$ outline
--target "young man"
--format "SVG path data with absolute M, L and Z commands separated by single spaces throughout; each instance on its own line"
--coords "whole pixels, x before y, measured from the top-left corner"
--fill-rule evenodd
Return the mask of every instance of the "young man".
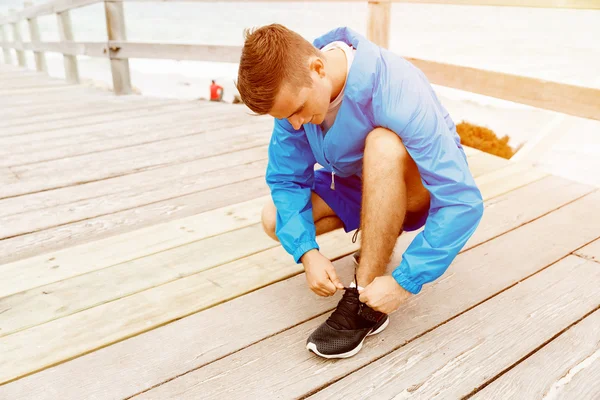
M 332 296 L 338 289 L 345 292 L 335 311 L 308 339 L 306 348 L 323 357 L 332 358 L 350 357 L 359 351 L 366 336 L 381 332 L 389 322 L 388 315 L 412 294 L 418 293 L 423 285 L 440 277 L 476 229 L 483 212 L 482 198 L 471 174 L 454 124 L 421 71 L 399 56 L 374 44 L 349 28 L 338 28 L 310 43 L 294 32 L 276 23 L 247 33 L 240 63 L 237 86 L 243 101 L 254 113 L 274 116 L 275 122 L 268 152 L 269 158 L 266 179 L 271 191 L 272 203 L 265 205 L 262 216 L 264 230 L 304 266 L 309 287 L 319 296 Z M 332 263 L 319 252 L 315 236 L 342 227 L 348 232 L 360 228 L 362 233 L 360 257 L 353 282 L 346 289 L 338 278 Z M 423 226 L 424 230 L 418 234 L 404 254 L 401 263 L 390 276 L 385 273 L 397 238 L 402 231 L 418 230 Z M 314 171 L 316 162 L 324 168 Z

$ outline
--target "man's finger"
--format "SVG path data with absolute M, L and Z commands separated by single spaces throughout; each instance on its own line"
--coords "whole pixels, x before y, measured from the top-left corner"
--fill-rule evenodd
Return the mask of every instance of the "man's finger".
M 327 272 L 331 281 L 335 286 L 338 289 L 342 289 L 345 287 L 344 286 L 339 279 L 333 266 L 331 266 L 331 267 L 327 269 Z
M 334 283 L 329 280 L 325 283 L 325 290 L 331 295 L 335 294 L 336 290 L 337 290 L 335 285 L 334 284 Z
M 368 305 L 369 298 L 368 293 L 369 292 L 365 289 L 363 289 L 360 293 L 359 297 L 359 301 Z

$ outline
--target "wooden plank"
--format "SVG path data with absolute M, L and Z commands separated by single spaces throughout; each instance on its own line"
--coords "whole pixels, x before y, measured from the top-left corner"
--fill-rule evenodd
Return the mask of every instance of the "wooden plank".
M 14 77 L 8 77 L 0 79 L 0 90 L 3 90 L 13 88 L 37 86 L 49 85 L 54 86 L 65 86 L 65 84 L 62 80 L 45 78 L 33 75 L 16 78 Z
M 260 219 L 261 208 L 266 203 L 267 197 L 260 197 L 252 200 L 175 220 L 154 225 L 141 229 L 30 258 L 0 266 L 4 277 L 0 284 L 0 297 L 6 297 L 33 288 L 42 286 L 101 269 L 135 260 L 145 256 L 157 253 L 256 224 Z
M 22 68 L 18 70 L 8 71 L 0 71 L 0 81 L 4 82 L 5 81 L 20 79 L 26 79 L 34 77 L 37 77 L 41 79 L 53 79 L 37 71 Z
M 124 15 L 123 4 L 115 2 L 104 2 L 105 12 L 106 17 L 107 35 L 109 41 L 113 40 L 126 41 L 126 31 Z M 130 75 L 129 63 L 128 59 L 118 59 L 113 56 L 112 45 L 109 50 L 113 87 L 116 94 L 130 94 L 132 90 Z
M 82 96 L 90 100 L 95 99 L 106 98 L 113 95 L 109 92 L 96 90 L 90 88 L 70 86 L 63 91 L 59 93 L 48 92 L 42 93 L 34 98 L 28 95 L 22 96 L 10 96 L 15 102 L 3 101 L 0 100 L 0 105 L 3 111 L 8 115 L 9 111 L 18 110 L 25 107 L 34 109 L 50 105 L 53 101 L 60 107 L 74 105 L 81 101 Z
M 267 163 L 267 150 L 266 145 L 216 157 L 209 157 L 185 164 L 150 172 L 161 172 L 156 174 L 146 173 L 134 174 L 118 181 L 119 187 L 110 194 L 104 195 L 91 193 L 87 199 L 66 202 L 57 206 L 31 210 L 26 205 L 22 206 L 20 212 L 0 218 L 0 238 L 14 237 L 57 226 L 98 217 L 205 190 L 244 180 L 263 176 Z M 60 194 L 64 196 L 72 188 L 64 188 Z M 239 157 L 245 157 L 242 164 Z M 25 204 L 28 199 L 21 199 Z M 125 186 L 127 182 L 132 186 Z
M 121 110 L 128 110 L 132 107 L 160 106 L 174 104 L 184 104 L 187 102 L 175 101 L 168 101 L 156 99 L 149 99 L 142 97 L 135 96 L 121 97 L 97 96 L 81 96 L 78 103 L 68 103 L 63 107 L 58 108 L 58 105 L 53 112 L 49 105 L 38 105 L 34 103 L 17 110 L 9 110 L 7 119 L 2 121 L 2 127 L 11 127 L 36 124 L 40 122 L 48 122 L 55 121 L 57 115 L 66 118 L 70 118 L 85 117 L 90 115 L 105 114 L 109 112 L 118 112 Z
M 64 82 L 57 80 L 32 81 L 31 83 L 25 82 L 21 83 L 18 79 L 16 82 L 7 82 L 2 84 L 2 87 L 0 87 L 0 95 L 10 95 L 13 89 L 38 89 L 58 87 L 64 87 L 67 85 Z
M 10 50 L 11 49 L 5 48 L 3 46 L 3 51 L 4 63 L 7 64 L 11 64 L 12 62 L 12 56 Z M 1 22 L 0 25 L 0 42 L 4 42 L 5 40 L 5 35 L 4 26 Z
M 79 127 L 104 124 L 108 123 L 106 113 L 98 113 L 100 114 L 83 115 L 73 118 L 73 117 L 60 120 L 55 120 L 38 124 L 17 126 L 9 128 L 4 128 L 0 134 L 4 137 L 13 136 L 44 131 L 63 129 L 74 127 Z M 169 107 L 185 103 L 183 102 L 173 101 L 171 102 L 158 102 L 151 106 L 147 105 L 147 107 L 130 110 L 125 110 L 111 113 L 110 122 L 126 120 L 133 118 L 138 118 L 145 116 L 152 115 L 160 111 L 161 107 Z
M 527 355 L 590 312 L 598 307 L 600 300 L 600 286 L 589 281 L 600 278 L 600 269 L 594 263 L 570 256 L 492 299 L 357 372 L 337 382 L 310 398 L 315 399 L 347 398 L 358 399 L 367 397 L 380 398 L 402 397 L 423 398 L 462 398 Z M 171 388 L 163 387 L 149 394 L 157 395 L 166 394 L 175 389 L 175 384 Z M 544 381 L 548 372 L 546 364 L 543 372 L 538 370 L 535 381 Z M 529 397 L 520 392 L 520 398 L 542 398 L 537 396 Z M 561 353 L 570 354 L 569 350 L 563 348 Z M 261 365 L 254 365 L 257 371 Z
M 490 240 L 501 234 L 517 228 L 549 213 L 594 191 L 594 187 L 577 183 L 569 180 L 553 176 L 549 176 L 528 184 L 501 196 L 486 195 L 484 188 L 485 211 L 479 226 L 465 246 L 467 249 Z M 480 181 L 485 179 L 485 175 L 476 180 L 478 186 Z M 515 178 L 520 175 L 516 175 L 509 178 Z
M 0 264 L 7 263 L 49 252 L 58 250 L 142 228 L 152 225 L 208 211 L 260 197 L 268 194 L 268 189 L 264 181 L 264 176 L 204 191 L 159 202 L 93 219 L 81 221 L 0 241 Z
M 475 6 L 495 6 L 518 7 L 549 8 L 583 9 L 600 9 L 600 4 L 594 0 L 391 0 L 392 2 L 403 3 L 432 4 L 458 5 Z
M 12 99 L 21 100 L 21 101 L 25 100 L 30 103 L 38 101 L 43 101 L 51 96 L 71 96 L 79 94 L 84 94 L 90 90 L 94 90 L 99 93 L 104 92 L 97 88 L 93 89 L 80 85 L 66 85 L 62 86 L 51 86 L 37 89 L 37 90 L 29 88 L 20 88 L 10 89 L 2 93 L 4 94 Z M 0 99 L 0 103 L 5 104 L 2 97 Z M 41 96 L 38 98 L 31 95 Z
M 600 120 L 600 89 L 583 87 L 502 73 L 423 60 L 408 57 L 407 60 L 423 71 L 431 83 L 516 102 L 580 117 Z
M 61 42 L 69 42 L 74 40 L 71 23 L 70 12 L 68 10 L 56 13 L 58 26 L 59 37 Z M 66 81 L 69 83 L 79 83 L 79 73 L 78 69 L 77 56 L 63 54 L 64 66 Z
M 229 115 L 236 117 L 244 114 L 246 108 L 230 107 L 224 108 L 210 106 L 208 101 L 204 102 L 180 101 L 174 101 L 163 104 L 158 102 L 159 107 L 149 113 L 141 110 L 137 113 L 131 113 L 129 118 L 115 121 L 111 118 L 105 118 L 104 123 L 97 123 L 92 126 L 86 125 L 67 127 L 59 129 L 47 130 L 43 132 L 30 132 L 23 128 L 19 131 L 10 132 L 0 138 L 5 143 L 16 144 L 27 143 L 26 135 L 34 139 L 43 135 L 49 135 L 53 138 L 72 136 L 79 136 L 83 141 L 89 133 L 99 132 L 105 127 L 110 127 L 114 129 L 126 129 L 144 122 L 165 119 L 168 114 L 173 114 L 177 119 L 177 114 L 188 113 L 195 109 L 198 119 L 213 116 L 222 116 Z M 135 96 L 117 97 L 107 91 L 106 94 L 91 95 L 87 93 L 81 93 L 81 96 L 76 95 L 72 97 L 63 98 L 63 103 L 59 105 L 65 109 L 83 112 L 72 100 L 77 99 L 81 102 L 96 102 L 100 105 L 105 104 L 114 105 L 113 100 L 117 100 L 116 104 L 148 104 L 142 97 L 134 100 Z M 39 103 L 26 102 L 25 98 L 21 100 L 21 105 L 13 110 L 6 110 L 7 114 L 15 110 L 19 112 L 23 110 L 33 115 L 43 113 L 48 110 L 49 104 L 54 98 L 58 104 L 61 100 L 51 93 Z M 79 121 L 88 122 L 85 114 L 77 119 Z M 50 141 L 49 146 L 53 146 L 56 142 Z M 115 119 L 120 114 L 115 113 Z M 176 118 L 174 123 L 179 122 Z
M 39 162 L 52 159 L 110 149 L 168 138 L 182 136 L 202 130 L 220 120 L 228 119 L 228 123 L 221 123 L 221 127 L 234 127 L 239 119 L 233 114 L 215 113 L 200 106 L 191 103 L 167 107 L 161 107 L 153 116 L 144 116 L 123 121 L 80 128 L 71 128 L 6 137 L 1 140 L 5 148 L 0 150 L 0 157 L 5 157 L 3 163 L 8 164 L 21 164 L 17 161 L 27 154 L 31 155 L 27 163 Z M 192 122 L 196 124 L 195 129 L 191 126 Z
M 9 184 L 17 182 L 18 180 L 17 176 L 8 168 L 4 167 L 0 167 L 0 185 Z
M 13 42 L 16 46 L 22 43 L 22 39 L 20 29 L 20 21 L 16 21 L 11 24 L 12 28 L 13 36 Z M 21 50 L 15 50 L 17 58 L 18 65 L 22 67 L 26 67 L 27 65 L 25 57 L 25 53 Z M 15 11 L 11 9 L 10 12 L 12 13 Z
M 204 133 L 210 136 L 213 130 L 233 129 L 241 125 L 240 118 L 236 119 L 232 116 L 216 116 L 198 119 L 198 111 L 192 110 L 186 114 L 174 115 L 170 113 L 162 118 L 161 122 L 153 127 L 148 126 L 149 133 L 144 133 L 143 129 L 136 129 L 132 134 L 117 136 L 120 130 L 90 135 L 86 134 L 81 143 L 76 143 L 77 138 L 71 135 L 64 137 L 57 141 L 65 144 L 32 151 L 26 150 L 19 146 L 10 146 L 14 151 L 3 156 L 0 151 L 0 166 L 18 166 L 101 152 L 160 142 L 166 140 Z M 43 147 L 43 143 L 34 143 L 29 146 L 25 145 L 24 147 Z M 21 139 L 28 138 L 35 135 L 23 135 L 15 137 Z M 178 123 L 172 120 L 179 117 L 184 119 Z M 102 134 L 106 138 L 101 138 Z M 111 135 L 115 139 L 110 139 Z
M 109 92 L 104 92 L 92 93 L 83 91 L 77 93 L 73 96 L 65 97 L 61 95 L 59 96 L 52 94 L 34 100 L 30 99 L 28 100 L 22 97 L 16 97 L 17 103 L 13 105 L 6 104 L 3 108 L 3 114 L 8 118 L 15 120 L 18 114 L 21 117 L 29 112 L 33 114 L 38 114 L 41 112 L 52 113 L 62 109 L 71 109 L 81 107 L 82 103 L 91 104 L 89 103 L 105 104 L 110 103 L 110 96 Z M 55 105 L 54 110 L 50 109 L 53 101 Z
M 49 109 L 53 101 L 57 103 L 57 109 L 82 111 L 82 108 L 78 106 L 83 102 L 91 103 L 97 102 L 99 106 L 115 104 L 112 100 L 116 97 L 111 92 L 101 92 L 95 93 L 87 91 L 80 87 L 81 91 L 73 90 L 72 93 L 62 93 L 58 94 L 52 93 L 41 95 L 39 101 L 32 101 L 27 99 L 27 96 L 15 98 L 16 107 L 6 106 L 3 110 L 7 116 L 13 115 L 13 112 L 29 112 L 33 115 L 37 115 L 52 114 Z M 168 102 L 154 113 L 150 114 L 151 117 L 155 115 L 163 114 L 169 111 L 176 111 L 180 109 L 188 109 L 195 108 L 199 110 L 206 108 L 201 103 L 183 102 Z M 13 132 L 2 136 L 2 140 L 8 143 L 17 143 L 24 138 L 18 138 L 18 135 L 33 134 L 26 131 L 25 133 Z M 131 100 L 134 96 L 130 96 L 126 98 L 118 98 L 117 104 L 146 104 L 143 99 Z M 85 127 L 79 129 L 80 136 L 85 137 L 85 133 L 99 128 L 99 126 Z M 104 124 L 106 126 L 113 124 L 112 119 L 108 119 Z M 119 126 L 132 119 L 137 114 L 133 114 L 132 117 L 121 123 L 115 126 Z M 149 116 L 140 111 L 140 117 L 147 117 Z M 65 128 L 60 131 L 72 132 L 70 128 Z M 51 132 L 55 135 L 60 134 L 49 129 L 46 133 Z M 14 128 L 23 130 L 30 128 L 25 127 L 23 128 Z M 87 118 L 84 113 L 83 118 Z M 77 118 L 81 121 L 81 116 Z M 55 109 L 54 113 L 58 113 Z M 42 134 L 37 132 L 38 135 Z
M 508 166 L 511 162 L 506 159 L 495 156 L 491 154 L 480 151 L 476 152 L 478 153 L 468 156 L 469 164 L 473 163 L 477 161 L 478 162 L 477 171 L 478 176 L 487 174 L 491 172 L 495 171 Z
M 299 273 L 302 268 L 289 260 L 289 256 L 280 246 L 217 268 L 212 269 L 88 310 L 2 338 L 0 348 L 11 349 L 5 353 L 11 365 L 18 365 L 16 373 L 0 367 L 0 375 L 6 378 L 7 373 L 14 378 L 25 369 L 30 372 L 45 364 L 57 362 L 56 357 L 70 358 L 74 353 L 88 351 L 91 344 L 104 345 L 118 336 L 129 337 L 135 329 L 149 329 L 148 320 L 157 325 L 168 322 L 177 315 L 184 316 L 239 295 L 241 290 L 248 291 Z M 441 293 L 439 297 L 445 299 L 445 307 L 439 307 L 439 300 L 429 303 L 429 308 L 420 313 L 429 315 L 416 329 L 415 334 L 423 330 L 425 324 L 435 326 L 471 305 L 475 304 L 565 255 L 581 242 L 600 235 L 599 215 L 584 221 L 578 226 L 565 226 L 565 230 L 554 232 L 549 227 L 582 215 L 582 209 L 599 200 L 600 193 L 596 192 L 574 203 L 490 242 L 477 247 L 462 255 L 447 277 L 426 288 L 424 293 Z M 349 253 L 356 247 L 349 239 L 351 235 L 339 231 L 323 236 L 320 243 L 326 256 L 330 258 Z M 54 337 L 55 341 L 35 347 L 37 352 L 22 349 L 20 343 L 28 343 L 28 349 L 35 337 Z M 514 265 L 495 279 L 483 279 L 488 273 L 508 263 Z M 294 298 L 307 291 L 303 277 L 297 277 L 297 295 L 289 293 Z M 100 321 L 102 315 L 120 315 L 118 321 L 113 318 L 107 322 Z M 307 363 L 294 363 L 297 368 L 312 368 Z M 453 292 L 470 293 L 470 297 L 453 295 Z M 352 274 L 349 268 L 342 273 L 345 279 Z M 414 312 L 405 312 L 406 317 L 415 318 Z M 398 324 L 405 329 L 409 326 L 414 329 L 414 324 Z M 277 306 L 289 313 L 284 303 Z M 533 251 L 537 247 L 547 251 Z M 328 380 L 326 371 L 322 377 Z M 307 351 L 301 345 L 303 354 Z
M 575 254 L 586 259 L 595 261 L 600 262 L 600 239 L 591 243 L 583 248 L 576 251 Z
M 368 1 L 368 8 L 367 33 L 367 38 L 374 43 L 384 48 L 389 48 L 389 40 L 391 7 L 391 3 L 387 1 L 379 2 L 381 1 Z
M 54 14 L 63 11 L 74 9 L 99 2 L 99 0 L 54 0 L 35 6 L 26 8 L 11 18 L 0 19 L 0 25 L 7 21 L 11 21 L 15 19 L 24 19 Z
M 209 135 L 202 133 L 128 148 L 112 150 L 34 164 L 12 167 L 12 171 L 20 177 L 21 182 L 0 188 L 0 198 L 12 197 L 52 189 L 101 180 L 160 167 L 176 164 L 235 151 L 261 146 L 267 143 L 271 131 L 265 126 L 261 128 L 260 123 L 249 124 L 235 128 L 224 129 L 219 137 L 216 129 Z
M 596 311 L 575 325 L 528 358 L 472 397 L 475 400 L 512 399 L 537 398 L 546 400 L 561 399 L 595 399 L 600 391 L 600 382 L 597 378 L 600 367 L 600 311 Z
M 32 116 L 28 118 L 20 118 L 18 117 L 14 120 L 10 119 L 1 123 L 2 131 L 0 137 L 10 136 L 11 128 L 20 129 L 26 129 L 33 126 L 48 125 L 52 128 L 54 124 L 48 124 L 55 121 L 70 120 L 75 124 L 80 116 L 83 119 L 92 116 L 102 116 L 111 115 L 126 111 L 137 110 L 147 110 L 172 104 L 183 103 L 178 100 L 167 101 L 160 99 L 146 98 L 131 96 L 126 98 L 108 98 L 102 101 L 103 105 L 91 108 L 79 107 L 69 110 L 51 113 L 48 112 Z
M 124 42 L 125 41 L 109 41 L 110 48 L 119 49 L 112 52 L 112 57 L 119 59 L 139 58 L 156 59 L 170 59 L 199 61 L 222 62 L 239 63 L 241 54 L 241 46 L 235 46 L 210 45 L 190 44 L 176 44 L 154 43 Z
M 108 53 L 107 43 L 103 42 L 76 42 L 72 41 L 58 42 L 40 42 L 3 45 L 0 42 L 0 47 L 13 48 L 20 50 L 25 50 L 37 52 L 53 52 L 65 54 L 71 56 L 83 55 L 93 57 L 106 58 Z
M 515 189 L 536 181 L 548 175 L 548 174 L 538 169 L 526 164 L 515 164 L 511 163 L 504 167 L 491 172 L 481 177 L 478 181 L 478 185 L 481 191 L 491 198 L 508 192 Z
M 19 68 L 20 69 L 12 70 L 4 70 L 0 71 L 0 79 L 4 80 L 7 79 L 13 78 L 17 78 L 21 76 L 43 76 L 43 75 L 35 71 Z M 10 66 L 8 65 L 3 65 L 6 66 Z
M 63 81 L 63 85 L 59 85 L 55 84 L 44 87 L 14 87 L 6 89 L 2 89 L 0 94 L 8 96 L 29 95 L 39 93 L 55 92 L 59 92 L 62 90 L 69 90 L 76 86 L 66 84 Z
M 30 37 L 31 45 L 38 46 L 40 42 L 40 36 L 38 23 L 36 17 L 32 17 L 27 19 L 28 28 L 29 28 Z M 34 51 L 35 62 L 37 71 L 45 73 L 47 72 L 47 66 L 45 56 L 43 51 Z M 26 5 L 26 8 L 31 6 L 32 4 L 30 3 Z
M 458 5 L 491 6 L 526 7 L 549 8 L 595 9 L 600 9 L 600 5 L 594 0 L 383 0 L 385 1 L 403 3 L 439 4 Z M 113 0 L 117 2 L 178 2 L 182 1 L 187 2 L 196 2 L 201 3 L 213 1 L 214 0 Z M 267 0 L 270 2 L 291 2 L 296 0 Z M 363 0 L 332 0 L 339 1 L 350 2 Z M 250 2 L 255 1 L 266 1 L 264 0 L 245 0 Z M 235 2 L 240 0 L 221 0 L 226 1 Z M 319 0 L 307 0 L 310 1 L 321 1 Z

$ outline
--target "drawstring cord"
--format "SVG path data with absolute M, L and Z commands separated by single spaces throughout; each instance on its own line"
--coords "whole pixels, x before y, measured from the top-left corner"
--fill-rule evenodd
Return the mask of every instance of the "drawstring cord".
M 332 180 L 330 188 L 331 190 L 335 190 L 335 174 L 336 173 L 332 172 Z
M 352 243 L 356 243 L 356 242 L 360 228 L 357 228 L 357 229 L 354 234 L 352 239 Z

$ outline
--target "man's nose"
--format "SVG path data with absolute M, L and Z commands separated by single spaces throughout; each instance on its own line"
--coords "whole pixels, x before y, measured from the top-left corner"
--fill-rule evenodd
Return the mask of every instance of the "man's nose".
M 288 119 L 288 120 L 292 126 L 295 130 L 299 130 L 303 124 L 304 121 L 303 120 L 300 116 L 296 116 L 296 115 Z

